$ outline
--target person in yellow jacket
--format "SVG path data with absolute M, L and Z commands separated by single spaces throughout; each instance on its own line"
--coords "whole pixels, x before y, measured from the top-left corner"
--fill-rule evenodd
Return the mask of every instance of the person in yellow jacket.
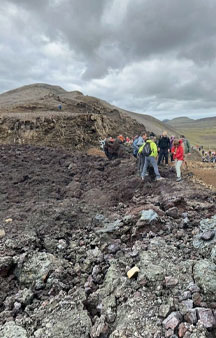
M 150 164 L 151 165 L 152 165 L 156 176 L 156 180 L 158 181 L 163 179 L 165 179 L 161 177 L 159 172 L 156 157 L 158 156 L 158 152 L 156 143 L 154 141 L 154 136 L 155 136 L 152 132 L 147 140 L 146 140 L 144 145 L 140 148 L 139 152 L 142 153 L 143 153 L 146 142 L 150 144 L 150 154 L 147 156 L 145 156 L 145 160 L 143 169 L 141 175 L 143 181 L 144 179 L 145 178 L 143 177 L 148 176 L 147 170 Z

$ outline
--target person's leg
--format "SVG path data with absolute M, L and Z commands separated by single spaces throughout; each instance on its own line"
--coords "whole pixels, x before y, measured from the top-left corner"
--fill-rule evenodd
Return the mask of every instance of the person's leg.
M 142 173 L 144 165 L 145 159 L 146 158 L 142 155 L 140 155 L 140 173 Z
M 168 164 L 168 150 L 165 150 L 164 153 L 165 160 L 165 164 L 169 165 Z
M 157 162 L 155 157 L 151 156 L 152 157 L 149 157 L 150 162 L 152 165 L 153 166 L 156 177 L 156 178 L 160 178 L 160 174 L 158 168 Z
M 177 160 L 176 165 L 177 179 L 181 179 L 181 166 L 183 161 L 179 160 Z
M 162 159 L 163 155 L 163 151 L 164 150 L 160 149 L 158 159 L 158 164 L 159 166 Z
M 144 178 L 147 173 L 147 171 L 148 165 L 150 161 L 149 162 L 149 157 L 145 157 L 145 160 L 142 173 L 141 174 L 142 178 L 143 176 Z

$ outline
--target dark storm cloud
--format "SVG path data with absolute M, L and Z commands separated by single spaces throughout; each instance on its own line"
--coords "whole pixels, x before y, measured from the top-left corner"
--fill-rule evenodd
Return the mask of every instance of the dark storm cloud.
M 1 65 L 0 69 L 3 76 L 1 85 L 3 89 L 16 83 L 25 84 L 24 82 L 46 81 L 50 79 L 68 89 L 76 89 L 85 90 L 87 94 L 98 96 L 119 104 L 123 107 L 139 111 L 149 110 L 156 114 L 166 107 L 170 112 L 194 109 L 193 102 L 199 105 L 200 109 L 208 107 L 212 110 L 215 106 L 216 40 L 216 0 L 153 0 L 18 0 L 2 0 L 0 5 L 2 30 L 7 27 L 6 34 L 0 33 L 1 42 L 0 47 L 5 50 L 5 54 L 0 56 Z

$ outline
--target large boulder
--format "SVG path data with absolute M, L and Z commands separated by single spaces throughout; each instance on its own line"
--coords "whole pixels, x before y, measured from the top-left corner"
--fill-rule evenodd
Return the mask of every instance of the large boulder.
M 28 338 L 26 330 L 22 327 L 15 324 L 16 323 L 12 321 L 8 321 L 10 322 L 6 322 L 1 328 L 0 326 L 0 338 Z
M 216 265 L 212 262 L 206 259 L 197 262 L 194 266 L 194 278 L 197 285 L 202 289 L 207 300 L 212 301 L 216 301 Z

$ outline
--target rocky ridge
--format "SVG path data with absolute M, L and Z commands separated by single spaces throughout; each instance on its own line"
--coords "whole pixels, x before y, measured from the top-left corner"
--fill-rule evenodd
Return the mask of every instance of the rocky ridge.
M 108 103 L 103 100 L 85 95 L 78 91 L 67 91 L 60 87 L 39 83 L 26 86 L 0 94 L 0 144 L 29 144 L 39 146 L 45 146 L 61 148 L 69 150 L 79 150 L 93 146 L 98 145 L 98 140 L 110 136 L 115 137 L 120 134 L 131 137 L 135 136 L 138 133 L 142 133 L 147 129 L 159 134 L 168 127 L 161 122 L 147 115 L 134 114 L 114 106 Z M 169 134 L 176 133 L 168 128 Z M 61 104 L 62 110 L 58 109 Z
M 53 337 L 94 338 L 127 338 L 142 337 L 146 338 L 179 337 L 191 338 L 216 337 L 216 300 L 215 193 L 191 181 L 190 176 L 186 177 L 180 184 L 176 183 L 173 168 L 161 169 L 162 176 L 167 179 L 162 182 L 154 182 L 151 171 L 143 183 L 137 175 L 135 161 L 131 158 L 111 162 L 103 158 L 74 153 L 43 147 L 5 145 L 0 147 L 0 186 L 1 214 L 0 236 L 0 338 L 26 337 L 31 338 Z M 136 265 L 140 271 L 129 279 L 126 273 Z

